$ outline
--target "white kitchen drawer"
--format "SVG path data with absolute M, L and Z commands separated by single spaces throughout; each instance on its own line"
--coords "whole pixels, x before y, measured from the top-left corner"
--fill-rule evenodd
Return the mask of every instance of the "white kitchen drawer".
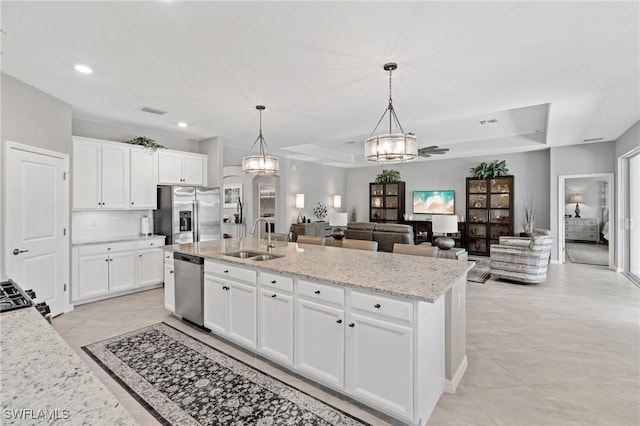
M 129 242 L 121 242 L 102 244 L 90 245 L 82 246 L 78 248 L 78 255 L 82 256 L 100 254 L 105 254 L 117 252 L 128 251 L 136 251 L 136 241 L 131 241 Z
M 228 278 L 247 282 L 255 285 L 257 279 L 255 270 L 243 268 L 225 263 L 205 260 L 205 265 L 204 269 L 205 273 L 212 274 Z
M 351 291 L 350 297 L 351 307 L 355 309 L 379 316 L 396 319 L 408 323 L 413 323 L 413 303 L 407 300 L 401 300 L 393 298 L 355 291 Z
M 173 266 L 174 264 L 174 259 L 173 255 L 174 253 L 173 251 L 165 250 L 164 253 L 164 262 L 165 264 Z
M 152 248 L 156 248 L 164 245 L 164 240 L 163 238 L 159 238 L 157 239 L 151 239 L 139 240 L 137 246 L 138 249 L 140 250 Z
M 344 306 L 344 289 L 339 287 L 331 286 L 314 282 L 298 279 L 297 282 L 297 292 L 300 296 L 304 296 L 311 300 L 326 302 L 341 306 Z
M 267 287 L 291 293 L 293 292 L 293 278 L 288 276 L 260 271 L 258 281 L 262 287 Z

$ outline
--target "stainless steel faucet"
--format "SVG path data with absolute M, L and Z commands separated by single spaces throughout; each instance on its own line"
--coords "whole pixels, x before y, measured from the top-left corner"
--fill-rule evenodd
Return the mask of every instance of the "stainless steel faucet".
M 256 226 L 259 222 L 264 221 L 264 222 L 267 226 L 268 241 L 267 250 L 268 253 L 272 252 L 275 247 L 275 243 L 271 241 L 271 228 L 270 223 L 267 219 L 263 218 L 258 218 L 254 223 L 254 224 L 251 231 L 251 235 L 254 235 L 256 228 Z

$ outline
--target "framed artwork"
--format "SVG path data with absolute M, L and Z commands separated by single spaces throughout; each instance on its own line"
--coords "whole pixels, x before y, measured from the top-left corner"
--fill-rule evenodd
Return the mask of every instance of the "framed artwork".
M 241 182 L 236 184 L 225 184 L 223 187 L 223 208 L 236 208 L 239 199 L 242 200 L 242 186 Z

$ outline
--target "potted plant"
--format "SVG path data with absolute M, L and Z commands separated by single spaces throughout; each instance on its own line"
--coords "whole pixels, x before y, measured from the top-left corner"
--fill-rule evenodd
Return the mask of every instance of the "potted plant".
M 154 151 L 158 149 L 159 148 L 166 148 L 162 145 L 157 143 L 156 142 L 155 140 L 145 136 L 140 136 L 125 142 L 127 143 L 142 146 L 146 148 L 150 149 Z
M 384 183 L 391 183 L 400 181 L 401 177 L 400 178 L 400 173 L 396 170 L 391 170 L 383 169 L 381 173 L 377 175 L 374 182 L 377 184 Z
M 522 224 L 524 232 L 520 235 L 528 237 L 533 234 L 535 217 L 535 209 L 533 201 L 533 196 L 529 195 L 526 200 L 523 212 L 523 220 Z
M 506 161 L 504 160 L 500 161 L 496 160 L 491 163 L 482 162 L 477 166 L 470 169 L 471 174 L 476 178 L 485 179 L 491 177 L 508 176 L 509 171 L 506 165 Z

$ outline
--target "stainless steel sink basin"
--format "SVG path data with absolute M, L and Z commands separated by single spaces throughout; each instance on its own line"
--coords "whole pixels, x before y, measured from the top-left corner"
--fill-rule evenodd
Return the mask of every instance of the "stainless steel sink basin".
M 233 257 L 255 261 L 265 261 L 280 258 L 285 256 L 282 255 L 277 255 L 270 253 L 265 253 L 253 251 L 245 250 L 240 251 L 223 253 L 224 255 Z

